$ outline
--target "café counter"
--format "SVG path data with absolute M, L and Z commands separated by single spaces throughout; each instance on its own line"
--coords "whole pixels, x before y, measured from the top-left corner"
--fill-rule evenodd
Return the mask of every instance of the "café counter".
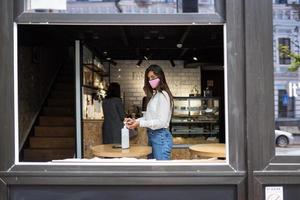
M 83 122 L 83 148 L 84 146 L 83 157 L 86 158 L 92 158 L 94 157 L 90 148 L 96 145 L 102 144 L 102 133 L 103 119 L 84 119 Z

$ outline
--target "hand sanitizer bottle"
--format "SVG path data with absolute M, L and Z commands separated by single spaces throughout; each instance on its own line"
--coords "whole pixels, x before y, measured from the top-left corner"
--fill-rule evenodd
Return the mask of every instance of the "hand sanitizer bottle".
M 127 127 L 126 126 L 125 124 L 124 126 L 121 130 L 121 147 L 122 149 L 126 149 L 129 148 L 129 131 Z

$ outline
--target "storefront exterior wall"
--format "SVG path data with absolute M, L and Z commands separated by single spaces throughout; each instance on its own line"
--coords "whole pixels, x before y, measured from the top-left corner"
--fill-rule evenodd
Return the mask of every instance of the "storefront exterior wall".
M 300 182 L 297 166 L 281 167 L 276 162 L 283 162 L 284 158 L 278 160 L 274 155 L 274 149 L 271 135 L 274 131 L 273 95 L 272 26 L 272 0 L 255 0 L 251 1 L 231 0 L 226 1 L 227 55 L 228 108 L 228 124 L 229 166 L 99 166 L 26 165 L 14 164 L 14 83 L 14 70 L 13 37 L 14 19 L 19 23 L 25 23 L 32 19 L 44 22 L 65 23 L 65 24 L 78 23 L 120 24 L 119 17 L 115 15 L 107 15 L 103 18 L 95 15 L 89 16 L 46 14 L 31 15 L 22 13 L 22 1 L 16 1 L 2 0 L 0 4 L 0 53 L 0 114 L 0 182 L 0 198 L 4 200 L 9 199 L 17 199 L 18 195 L 38 191 L 36 198 L 43 198 L 54 185 L 56 191 L 75 199 L 77 193 L 71 192 L 76 189 L 82 195 L 86 192 L 92 191 L 90 195 L 103 196 L 109 198 L 109 189 L 128 198 L 132 198 L 126 187 L 139 185 L 139 193 L 149 191 L 149 197 L 158 197 L 151 193 L 149 185 L 160 187 L 162 196 L 167 194 L 169 198 L 180 199 L 181 194 L 191 192 L 191 199 L 198 197 L 203 193 L 203 199 L 219 199 L 224 192 L 228 195 L 224 199 L 264 199 L 264 187 L 268 185 L 281 185 L 293 194 L 297 194 L 296 189 Z M 127 24 L 182 24 L 194 21 L 201 23 L 208 23 L 195 15 L 167 16 L 158 15 L 152 18 L 146 15 L 138 19 L 125 14 L 122 23 Z M 220 19 L 207 17 L 214 23 L 222 23 Z M 285 199 L 293 199 L 293 195 L 288 194 Z M 109 187 L 107 191 L 101 189 Z M 173 192 L 166 194 L 168 190 Z
M 249 199 L 264 199 L 263 186 L 254 174 L 253 171 L 259 171 L 264 169 L 266 165 L 270 162 L 270 158 L 274 155 L 274 143 L 267 133 L 274 132 L 274 116 L 272 110 L 274 109 L 272 89 L 273 85 L 272 34 L 272 1 L 265 0 L 263 1 L 245 1 L 245 29 L 246 64 L 246 83 L 247 115 L 247 135 L 249 136 L 247 142 L 248 174 L 249 179 L 248 184 L 249 189 L 248 194 Z M 269 148 L 264 147 L 273 147 L 273 151 Z
M 0 22 L 1 26 L 0 31 L 0 58 L 1 62 L 0 66 L 0 89 L 1 93 L 0 104 L 0 120 L 1 128 L 0 132 L 1 137 L 0 154 L 0 170 L 5 171 L 9 169 L 14 163 L 14 124 L 14 99 L 13 93 L 14 89 L 13 68 L 13 1 L 1 1 L 0 6 Z
M 70 199 L 74 200 L 89 199 L 95 199 L 95 197 L 101 197 L 101 199 L 120 199 L 118 198 L 127 199 L 143 199 L 147 200 L 156 199 L 173 199 L 178 200 L 187 197 L 188 199 L 195 200 L 200 198 L 204 200 L 215 199 L 229 200 L 236 199 L 235 195 L 236 191 L 228 186 L 216 186 L 212 187 L 208 186 L 133 186 L 135 187 L 129 186 L 102 186 L 91 186 L 87 187 L 81 186 L 64 186 L 60 187 L 56 186 L 53 186 L 50 192 L 49 188 L 43 186 L 31 187 L 20 187 L 16 186 L 11 189 L 12 190 L 11 195 L 12 193 L 11 199 L 16 200 L 20 199 L 29 200 L 37 200 L 41 197 L 46 200 L 59 199 Z M 61 191 L 64 191 L 62 195 Z M 215 193 L 212 195 L 212 191 Z
M 274 84 L 274 79 L 272 35 L 273 30 L 272 23 L 272 1 L 265 0 L 263 1 L 256 0 L 252 1 L 245 1 L 245 27 L 246 71 L 246 98 L 247 102 L 246 106 L 247 114 L 247 136 L 248 134 L 247 145 L 248 175 L 249 199 L 265 199 L 265 187 L 270 186 L 283 186 L 283 193 L 284 199 L 297 199 L 299 187 L 299 156 L 275 156 L 274 139 Z

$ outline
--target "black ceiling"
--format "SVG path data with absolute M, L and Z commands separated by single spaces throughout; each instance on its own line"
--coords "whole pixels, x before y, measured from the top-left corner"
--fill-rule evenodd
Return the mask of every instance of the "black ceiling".
M 95 51 L 101 58 L 105 57 L 103 52 L 108 52 L 108 56 L 115 60 L 123 59 L 126 60 L 135 60 L 142 59 L 146 55 L 150 56 L 150 59 L 161 60 L 191 60 L 195 55 L 199 60 L 199 62 L 221 64 L 223 63 L 223 26 L 219 25 L 180 26 L 97 26 L 93 25 L 89 26 L 85 25 L 80 26 L 62 25 L 19 25 L 18 33 L 19 39 L 19 45 L 74 45 L 74 40 L 78 39 L 82 41 Z M 176 47 L 178 43 L 182 44 L 181 48 Z

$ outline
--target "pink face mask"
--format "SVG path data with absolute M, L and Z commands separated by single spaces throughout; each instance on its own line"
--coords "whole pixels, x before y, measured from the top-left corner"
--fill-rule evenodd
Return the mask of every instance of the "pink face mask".
M 161 79 L 157 78 L 153 80 L 148 81 L 150 82 L 149 83 L 153 89 L 157 88 L 158 84 L 159 86 L 160 80 Z

